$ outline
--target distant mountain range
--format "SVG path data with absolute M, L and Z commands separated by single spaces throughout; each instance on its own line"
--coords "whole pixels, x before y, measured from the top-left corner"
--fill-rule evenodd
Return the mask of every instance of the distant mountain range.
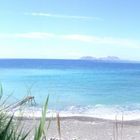
M 90 56 L 84 56 L 79 59 L 86 60 L 94 60 L 107 61 L 121 61 L 121 59 L 119 57 L 113 56 L 102 57 L 98 58 Z

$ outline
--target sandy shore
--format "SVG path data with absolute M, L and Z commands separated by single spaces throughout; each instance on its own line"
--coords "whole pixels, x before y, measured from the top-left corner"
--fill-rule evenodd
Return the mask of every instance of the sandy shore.
M 61 132 L 62 140 L 140 140 L 140 120 L 130 121 L 120 121 L 114 121 L 101 119 L 86 117 L 67 117 L 63 118 L 60 118 L 61 122 Z M 22 118 L 21 124 L 24 128 L 24 130 L 29 131 L 27 130 L 32 130 L 30 134 L 30 140 L 32 139 L 33 132 L 35 131 L 35 127 L 38 125 L 39 121 L 40 120 L 36 118 L 32 119 L 26 118 Z M 58 131 L 57 122 L 55 118 L 52 120 L 51 121 L 50 126 L 48 130 L 47 129 L 48 124 L 48 120 L 46 120 L 46 131 L 47 137 L 48 139 L 52 137 L 58 138 Z

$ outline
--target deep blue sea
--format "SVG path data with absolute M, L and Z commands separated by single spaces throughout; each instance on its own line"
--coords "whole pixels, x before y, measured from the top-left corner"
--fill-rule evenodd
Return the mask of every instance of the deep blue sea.
M 118 63 L 98 61 L 80 60 L 56 60 L 34 59 L 0 59 L 0 82 L 2 83 L 5 97 L 12 93 L 12 96 L 10 97 L 8 102 L 13 102 L 19 100 L 25 96 L 30 95 L 34 96 L 37 103 L 37 107 L 41 107 L 45 101 L 48 95 L 50 96 L 49 103 L 49 110 L 55 110 L 61 112 L 65 112 L 73 114 L 77 114 L 92 115 L 96 117 L 103 117 L 116 114 L 123 113 L 130 116 L 136 116 L 140 118 L 140 63 Z

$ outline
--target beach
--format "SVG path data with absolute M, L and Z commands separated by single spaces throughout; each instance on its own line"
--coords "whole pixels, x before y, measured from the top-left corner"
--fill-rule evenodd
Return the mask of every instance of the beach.
M 140 136 L 140 120 L 122 121 L 100 119 L 91 117 L 73 116 L 69 117 L 61 117 L 60 119 L 61 139 L 64 140 L 139 140 Z M 21 120 L 21 127 L 22 125 L 24 129 L 27 133 L 30 129 L 31 131 L 29 140 L 30 138 L 30 140 L 34 137 L 32 137 L 35 131 L 35 127 L 38 126 L 39 120 L 39 118 L 29 118 L 23 117 L 25 118 L 17 118 Z M 59 138 L 57 122 L 56 118 L 52 118 L 50 124 L 49 129 L 48 127 L 48 123 L 50 119 L 51 118 L 47 119 L 46 120 L 46 126 L 45 128 L 47 139 L 55 138 Z

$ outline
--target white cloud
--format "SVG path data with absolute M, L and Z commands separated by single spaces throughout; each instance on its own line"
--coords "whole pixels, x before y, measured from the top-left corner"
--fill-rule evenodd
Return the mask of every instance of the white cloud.
M 69 40 L 73 40 L 77 41 L 90 43 L 101 44 L 111 45 L 126 46 L 130 46 L 128 47 L 135 46 L 140 47 L 140 42 L 136 40 L 125 39 L 121 38 L 105 37 L 93 36 L 85 35 L 77 34 L 73 34 L 71 35 L 66 35 L 61 37 L 64 39 Z
M 25 13 L 25 15 L 39 16 L 50 17 L 54 18 L 58 18 L 71 19 L 81 19 L 94 20 L 104 20 L 102 18 L 98 17 L 82 16 L 77 16 L 63 15 L 57 14 L 43 13 L 38 13 L 34 12 L 32 13 Z
M 105 45 L 110 45 L 114 46 L 114 45 L 118 46 L 135 47 L 140 47 L 140 42 L 136 40 L 120 38 L 106 37 L 106 36 L 104 37 L 88 35 L 76 34 L 68 34 L 62 35 L 64 34 L 58 34 L 43 32 L 30 32 L 28 33 L 23 33 L 7 34 L 0 34 L 0 39 L 39 39 L 37 40 L 44 39 L 57 39 L 63 41 L 63 40 L 68 41 L 75 41 L 88 43 L 92 44 Z

